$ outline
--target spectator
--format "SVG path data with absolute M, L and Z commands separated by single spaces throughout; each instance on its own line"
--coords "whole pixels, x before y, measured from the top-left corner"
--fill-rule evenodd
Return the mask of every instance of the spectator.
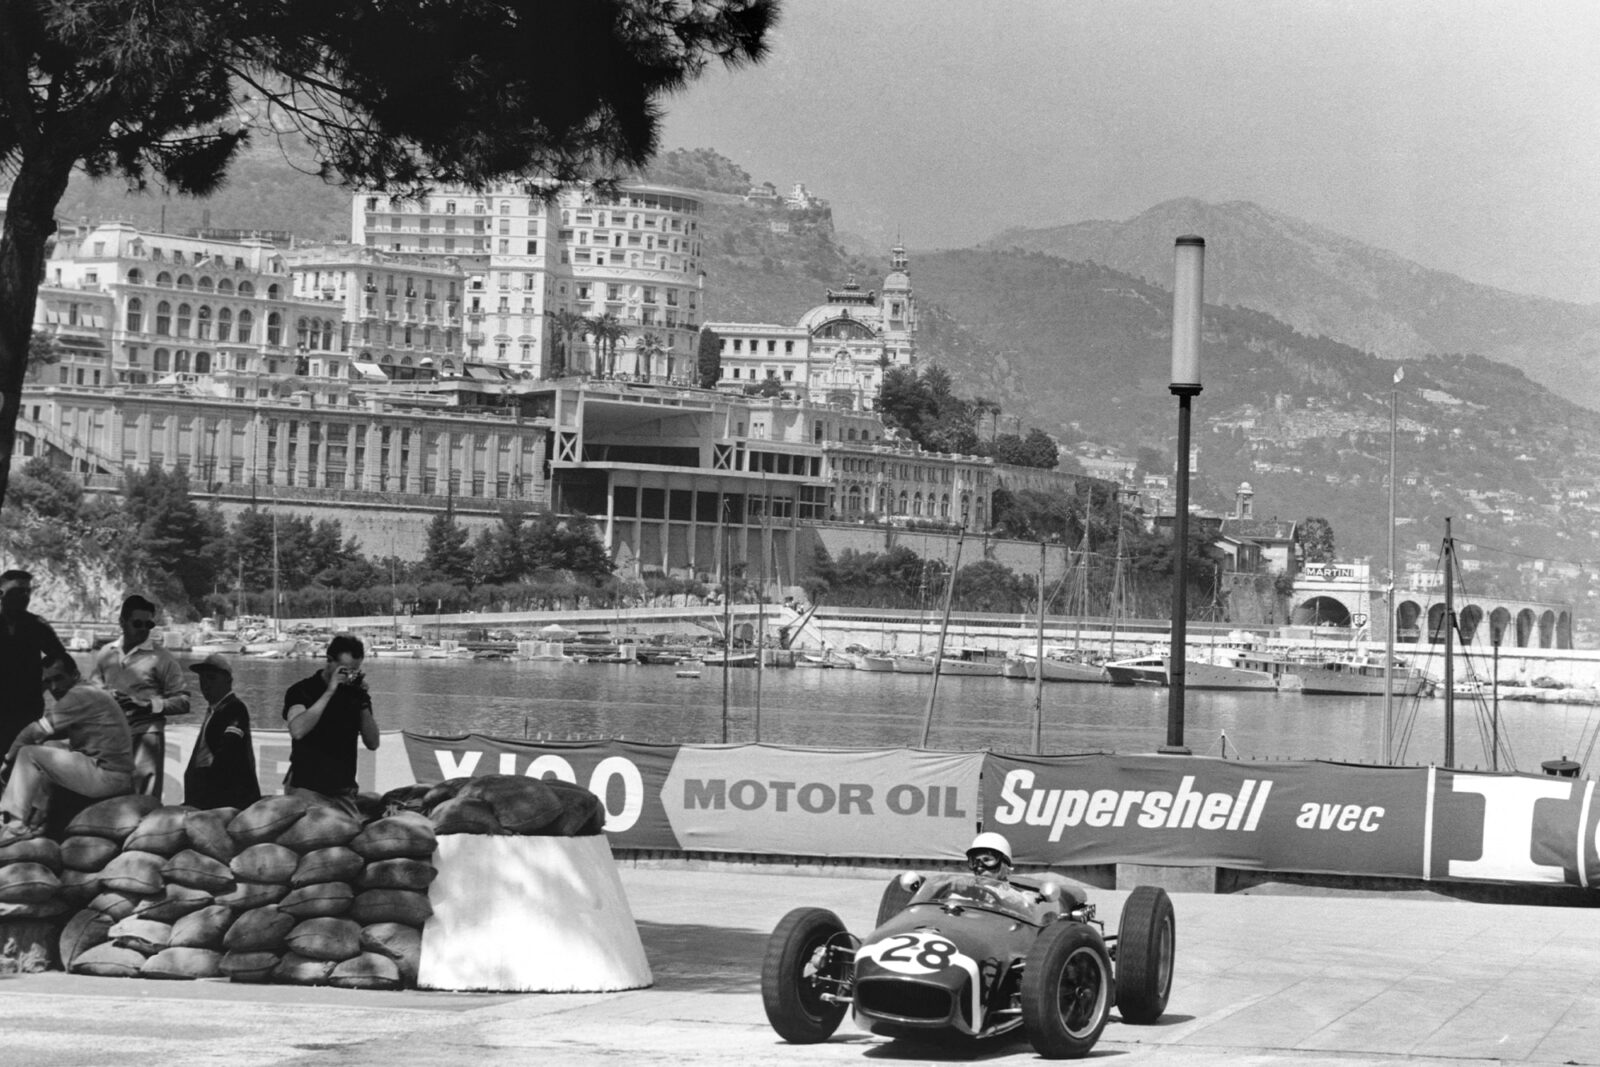
M 219 654 L 212 654 L 189 669 L 198 675 L 200 689 L 208 705 L 184 778 L 184 803 L 199 808 L 246 807 L 260 799 L 248 708 L 234 692 L 231 665 Z
M 133 763 L 131 734 L 126 717 L 110 694 L 84 683 L 72 657 L 63 654 L 44 663 L 42 685 L 55 697 L 55 706 L 20 731 L 0 766 L 0 778 L 6 783 L 0 797 L 0 846 L 39 835 L 47 821 L 52 794 L 60 788 L 84 797 L 99 799 L 131 792 Z
M 67 652 L 49 624 L 29 610 L 33 580 L 30 572 L 12 569 L 0 574 L 0 678 L 5 680 L 0 686 L 0 756 L 8 751 L 20 730 L 43 715 L 44 705 L 42 688 L 43 664 L 46 660 L 67 656 Z
M 358 790 L 355 741 L 359 738 L 369 751 L 378 749 L 380 738 L 363 672 L 364 645 L 355 635 L 339 634 L 328 643 L 324 668 L 289 688 L 285 696 L 284 714 L 291 737 L 290 770 L 284 781 L 286 794 L 306 794 L 326 799 L 353 815 L 359 814 L 355 800 Z
M 134 744 L 134 792 L 161 797 L 164 773 L 164 728 L 166 718 L 190 711 L 190 697 L 183 669 L 170 653 L 153 643 L 152 634 L 155 624 L 155 604 L 137 594 L 125 598 L 119 616 L 122 638 L 105 646 L 96 653 L 90 680 L 109 691 L 128 718 Z

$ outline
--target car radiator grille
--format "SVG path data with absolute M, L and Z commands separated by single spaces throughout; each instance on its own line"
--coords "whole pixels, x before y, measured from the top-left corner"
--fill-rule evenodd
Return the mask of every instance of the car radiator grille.
M 858 981 L 855 990 L 855 1002 L 858 1008 L 876 1015 L 902 1019 L 935 1022 L 950 1019 L 952 1011 L 950 990 L 941 987 L 898 979 Z

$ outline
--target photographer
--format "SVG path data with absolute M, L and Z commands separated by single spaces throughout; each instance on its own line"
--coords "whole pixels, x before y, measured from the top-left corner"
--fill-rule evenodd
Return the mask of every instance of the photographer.
M 358 815 L 355 741 L 358 736 L 370 751 L 378 748 L 380 739 L 362 669 L 365 645 L 352 634 L 336 635 L 327 646 L 325 667 L 310 677 L 290 687 L 285 696 L 284 714 L 292 740 L 290 769 L 284 780 L 286 794 L 302 793 L 319 795 L 351 814 Z

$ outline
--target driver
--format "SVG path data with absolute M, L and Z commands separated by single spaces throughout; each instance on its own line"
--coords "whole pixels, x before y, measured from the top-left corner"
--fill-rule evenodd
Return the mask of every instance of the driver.
M 1013 863 L 1010 844 L 1003 835 L 995 832 L 982 832 L 974 838 L 966 853 L 971 871 L 977 876 L 1008 883 Z

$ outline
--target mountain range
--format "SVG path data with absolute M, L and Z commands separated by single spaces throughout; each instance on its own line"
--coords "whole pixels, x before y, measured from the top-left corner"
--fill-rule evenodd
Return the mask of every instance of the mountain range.
M 1433 354 L 1470 353 L 1505 362 L 1581 404 L 1600 411 L 1600 307 L 1516 294 L 1474 283 L 1249 202 L 1212 203 L 1177 198 L 1122 222 L 1090 221 L 1057 227 L 1006 230 L 979 246 L 989 250 L 1037 251 L 1066 261 L 1091 261 L 1161 284 L 1171 284 L 1173 237 L 1197 233 L 1207 240 L 1205 299 L 1208 303 L 1260 310 L 1308 335 L 1328 337 L 1384 358 L 1400 360 Z

